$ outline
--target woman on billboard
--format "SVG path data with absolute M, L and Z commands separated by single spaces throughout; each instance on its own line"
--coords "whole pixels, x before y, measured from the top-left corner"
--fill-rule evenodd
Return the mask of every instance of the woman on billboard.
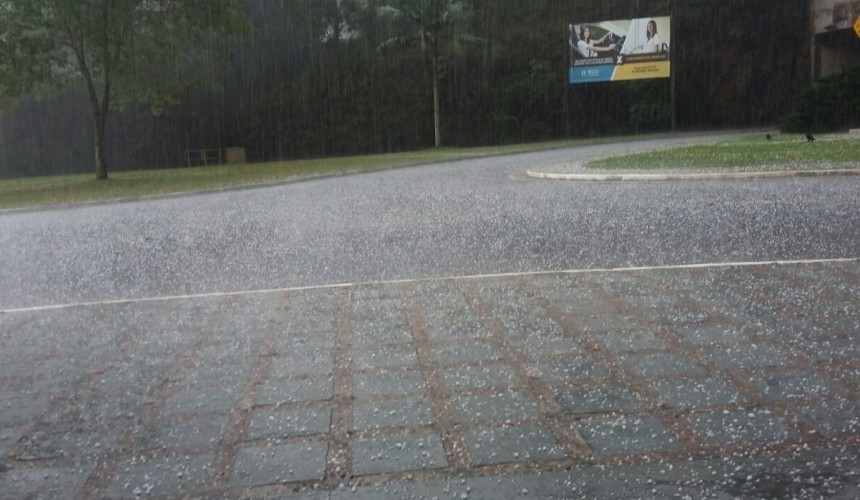
M 606 46 L 601 46 L 613 33 L 607 32 L 604 36 L 596 40 L 591 40 L 591 28 L 587 25 L 581 25 L 579 32 L 579 39 L 576 44 L 575 47 L 581 56 L 588 58 L 597 57 L 602 52 L 611 52 L 615 51 L 616 46 L 613 42 Z M 573 25 L 570 25 L 572 33 Z
M 661 45 L 656 22 L 652 19 L 647 23 L 646 32 L 646 40 L 645 44 L 637 46 L 634 50 L 639 49 L 644 49 L 643 52 L 648 53 L 655 53 L 661 51 Z

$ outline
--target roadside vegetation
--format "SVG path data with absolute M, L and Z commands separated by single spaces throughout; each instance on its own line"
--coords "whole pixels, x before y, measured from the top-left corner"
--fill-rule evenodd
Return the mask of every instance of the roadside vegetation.
M 0 209 L 33 207 L 146 197 L 268 184 L 331 175 L 362 172 L 493 155 L 523 152 L 614 140 L 608 138 L 601 140 L 573 140 L 476 148 L 442 148 L 403 153 L 246 164 L 113 172 L 108 181 L 96 181 L 91 174 L 62 175 L 0 180 Z
M 804 170 L 860 168 L 860 140 L 849 138 L 845 135 L 820 136 L 813 142 L 809 142 L 804 135 L 790 134 L 775 134 L 769 141 L 763 133 L 718 143 L 662 149 L 594 159 L 585 163 L 585 168 L 607 170 L 642 170 L 685 169 L 727 171 Z
M 675 134 L 651 134 L 647 135 L 578 140 L 569 140 L 475 148 L 438 148 L 402 153 L 244 164 L 113 172 L 109 181 L 96 181 L 91 174 L 61 175 L 0 180 L 0 210 L 66 205 L 113 200 L 132 199 L 281 183 L 326 176 L 365 172 L 480 157 L 605 143 L 671 137 Z M 769 142 L 762 133 L 713 144 L 669 148 L 595 159 L 586 163 L 585 167 L 590 169 L 643 171 L 662 169 L 686 169 L 728 171 L 745 171 L 783 169 L 804 170 L 834 168 L 860 168 L 860 140 L 847 138 L 843 135 L 820 136 L 814 143 L 808 143 L 803 135 L 775 134 Z

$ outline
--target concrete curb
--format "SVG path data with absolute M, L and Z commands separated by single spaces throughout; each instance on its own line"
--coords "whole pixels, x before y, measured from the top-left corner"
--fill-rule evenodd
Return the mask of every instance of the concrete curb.
M 546 173 L 527 170 L 526 176 L 539 179 L 577 181 L 658 181 L 681 180 L 737 180 L 794 177 L 809 177 L 847 175 L 860 175 L 860 168 L 856 169 L 838 169 L 816 170 L 786 171 L 733 172 L 729 173 L 670 173 L 648 174 L 580 174 Z

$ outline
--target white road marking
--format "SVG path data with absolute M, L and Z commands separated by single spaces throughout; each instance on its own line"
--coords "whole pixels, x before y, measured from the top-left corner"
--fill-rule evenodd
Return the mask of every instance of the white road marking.
M 521 272 L 409 279 L 334 284 L 224 292 L 215 292 L 195 294 L 106 300 L 17 308 L 0 310 L 0 314 L 25 313 L 80 307 L 131 304 L 162 301 L 233 297 L 237 296 L 315 290 L 333 289 L 367 285 L 387 285 L 455 280 L 473 280 L 507 278 L 561 274 L 581 274 L 668 270 L 699 269 L 733 267 L 745 267 L 783 265 L 798 265 L 848 263 L 860 262 L 860 257 L 854 258 L 785 260 L 734 262 L 627 267 Z

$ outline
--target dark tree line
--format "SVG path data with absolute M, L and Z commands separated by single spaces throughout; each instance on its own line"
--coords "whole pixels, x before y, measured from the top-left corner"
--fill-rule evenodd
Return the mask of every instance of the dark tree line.
M 567 86 L 566 80 L 568 60 L 567 23 L 666 15 L 673 15 L 672 48 L 677 128 L 694 129 L 774 125 L 791 111 L 791 101 L 809 81 L 808 1 L 710 0 L 470 0 L 468 21 L 445 26 L 439 45 L 439 76 L 441 128 L 445 146 L 466 146 L 669 130 L 672 117 L 670 79 Z M 187 91 L 160 116 L 153 116 L 148 109 L 132 107 L 108 117 L 106 153 L 115 170 L 181 166 L 185 149 L 243 146 L 253 161 L 397 151 L 433 147 L 434 137 L 431 58 L 426 50 L 383 44 L 408 28 L 403 23 L 376 15 L 381 5 L 440 0 L 246 0 L 251 38 L 232 50 L 232 69 L 215 89 Z M 26 102 L 0 119 L 0 176 L 87 172 L 93 161 L 84 90 L 72 87 L 45 100 Z

